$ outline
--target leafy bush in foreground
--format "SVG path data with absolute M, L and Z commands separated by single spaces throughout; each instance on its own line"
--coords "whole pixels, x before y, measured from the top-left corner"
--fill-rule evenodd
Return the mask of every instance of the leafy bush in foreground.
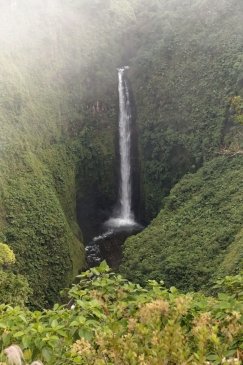
M 72 287 L 68 294 L 71 300 L 69 307 L 57 305 L 51 310 L 40 312 L 31 312 L 27 309 L 15 308 L 8 305 L 0 305 L 0 345 L 2 349 L 14 344 L 20 345 L 27 363 L 39 358 L 46 364 L 70 364 L 119 365 L 132 364 L 149 365 L 168 364 L 172 365 L 187 364 L 218 364 L 229 363 L 240 364 L 242 353 L 242 326 L 243 322 L 242 313 L 242 303 L 237 299 L 237 295 L 219 294 L 217 298 L 210 298 L 198 293 L 181 294 L 176 288 L 165 289 L 162 284 L 151 280 L 145 289 L 136 284 L 132 284 L 118 275 L 110 273 L 104 262 L 99 268 L 92 269 L 79 276 L 80 282 Z M 0 362 L 6 361 L 3 353 Z M 242 282 L 242 276 L 238 279 Z

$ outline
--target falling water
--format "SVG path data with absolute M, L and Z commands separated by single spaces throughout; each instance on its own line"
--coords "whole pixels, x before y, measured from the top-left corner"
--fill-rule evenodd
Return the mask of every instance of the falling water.
M 106 224 L 109 226 L 119 227 L 122 226 L 132 226 L 136 224 L 134 220 L 134 215 L 132 211 L 132 195 L 131 172 L 131 124 L 132 118 L 130 100 L 129 89 L 127 81 L 125 77 L 124 78 L 125 70 L 129 67 L 118 68 L 118 81 L 119 103 L 119 140 L 120 162 L 119 206 L 119 208 L 114 217 L 110 218 Z
M 120 212 L 119 217 L 125 221 L 133 221 L 133 214 L 131 210 L 131 144 L 131 110 L 129 92 L 128 86 L 126 81 L 124 78 L 124 73 L 125 69 L 118 69 L 119 85 L 118 89 L 119 91 L 119 144 L 120 148 L 121 170 L 120 193 Z
M 101 247 L 106 247 L 112 239 L 120 234 L 126 232 L 126 236 L 119 238 L 121 242 L 117 245 L 117 240 L 114 241 L 116 256 L 113 251 L 113 256 L 116 257 L 120 246 L 128 235 L 139 231 L 143 228 L 135 220 L 132 210 L 132 191 L 131 168 L 131 142 L 132 144 L 131 127 L 132 117 L 130 99 L 128 83 L 125 77 L 125 71 L 128 67 L 118 68 L 118 81 L 119 103 L 119 142 L 120 164 L 119 200 L 117 205 L 118 207 L 110 219 L 104 224 L 106 231 L 102 234 L 94 238 L 86 247 L 86 253 L 87 261 L 90 267 L 95 266 L 105 258 L 103 256 Z

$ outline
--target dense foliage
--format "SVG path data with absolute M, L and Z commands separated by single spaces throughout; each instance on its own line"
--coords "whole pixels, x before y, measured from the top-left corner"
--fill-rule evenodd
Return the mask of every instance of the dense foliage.
M 207 160 L 215 156 L 215 152 L 225 145 L 230 144 L 231 140 L 225 141 L 225 136 L 232 125 L 230 116 L 228 112 L 232 96 L 243 94 L 243 4 L 241 0 L 193 0 L 150 1 L 142 0 L 136 14 L 137 20 L 130 37 L 131 47 L 134 51 L 132 55 L 130 75 L 135 97 L 137 113 L 137 123 L 139 130 L 142 176 L 146 218 L 153 218 L 161 207 L 163 196 L 167 195 L 171 188 L 183 175 L 189 171 L 193 172 Z
M 196 174 L 188 174 L 173 188 L 169 196 L 165 199 L 163 208 L 156 219 L 141 233 L 128 239 L 125 244 L 123 266 L 122 271 L 128 278 L 137 282 L 143 283 L 150 279 L 160 280 L 161 276 L 165 281 L 166 285 L 174 285 L 181 289 L 188 290 L 197 290 L 210 287 L 214 278 L 223 275 L 238 273 L 243 266 L 242 224 L 243 208 L 243 156 L 221 156 L 207 163 Z
M 0 304 L 7 303 L 10 305 L 19 305 L 24 306 L 28 301 L 28 296 L 31 292 L 26 278 L 20 275 L 17 275 L 12 272 L 12 266 L 15 262 L 15 256 L 13 252 L 6 244 L 0 243 Z
M 75 276 L 85 265 L 83 242 L 94 235 L 94 225 L 102 221 L 111 211 L 117 196 L 116 126 L 117 118 L 117 77 L 116 66 L 130 64 L 129 76 L 134 95 L 140 155 L 142 200 L 145 208 L 145 221 L 155 217 L 162 205 L 163 198 L 180 178 L 189 171 L 194 171 L 206 161 L 236 140 L 234 150 L 241 150 L 242 138 L 241 114 L 242 80 L 242 0 L 236 0 L 186 0 L 91 0 L 60 1 L 54 0 L 2 1 L 0 7 L 0 91 L 2 96 L 0 103 L 0 240 L 9 244 L 13 248 L 17 258 L 16 272 L 26 276 L 33 290 L 30 300 L 32 306 L 52 304 L 58 299 L 59 290 L 70 283 Z M 142 255 L 141 259 L 135 254 L 133 264 L 128 259 L 127 266 L 138 280 L 148 277 L 146 259 L 150 265 L 149 246 L 161 250 L 160 241 L 161 229 L 157 228 L 158 239 L 149 235 L 144 252 L 139 248 L 136 252 Z M 225 239 L 220 250 L 212 248 L 207 256 L 212 266 L 216 263 L 211 256 L 227 250 L 222 257 L 226 268 L 221 272 L 230 272 L 237 259 L 237 252 L 242 245 L 243 230 L 238 230 L 237 240 L 231 243 Z M 178 285 L 183 287 L 181 276 L 173 267 L 178 267 L 179 253 L 175 257 L 168 252 L 168 259 L 173 256 L 168 275 L 174 281 L 179 274 Z M 171 225 L 166 247 L 173 249 L 176 240 L 173 235 L 180 232 Z M 193 271 L 198 257 L 197 250 L 191 254 L 193 261 L 188 269 L 188 275 Z M 151 269 L 158 279 L 162 271 L 153 271 L 161 257 L 158 253 L 158 259 L 152 260 Z M 201 282 L 212 275 L 207 263 Z M 193 276 L 186 285 L 195 287 L 200 285 L 192 283 Z M 194 277 L 202 277 L 200 267 Z M 209 239 L 205 239 L 205 247 L 209 247 Z M 148 259 L 143 257 L 148 248 Z
M 196 293 L 183 294 L 174 288 L 166 289 L 161 282 L 150 281 L 146 288 L 130 283 L 121 277 L 108 272 L 107 266 L 103 263 L 99 268 L 93 269 L 81 275 L 79 283 L 73 286 L 69 293 L 73 305 L 71 309 L 64 306 L 55 305 L 54 309 L 41 312 L 31 312 L 26 309 L 4 305 L 0 305 L 0 345 L 3 349 L 13 344 L 19 344 L 23 351 L 25 360 L 29 363 L 36 359 L 42 360 L 45 364 L 57 364 L 134 365 L 150 365 L 167 364 L 176 365 L 189 364 L 194 365 L 211 364 L 215 365 L 224 364 L 240 364 L 242 357 L 242 301 L 242 275 L 235 279 L 231 277 L 226 279 L 227 283 L 224 294 L 218 294 L 217 298 L 206 297 Z M 1 357 L 2 362 L 7 360 L 2 352 Z M 237 286 L 228 283 L 237 282 Z M 230 295 L 226 292 L 230 288 Z
M 233 110 L 234 115 L 234 119 L 236 123 L 243 124 L 243 98 L 240 96 L 234 96 L 231 101 L 231 106 Z
M 15 260 L 15 256 L 12 250 L 5 244 L 0 242 L 0 267 L 5 266 L 7 266 L 15 263 L 16 259 Z
M 77 199 L 81 211 L 87 211 L 88 204 L 93 215 L 100 196 L 107 202 L 113 203 L 115 186 L 113 173 L 114 145 L 113 139 L 116 120 L 116 96 L 113 92 L 116 88 L 116 67 L 122 57 L 118 40 L 127 22 L 134 18 L 129 1 L 123 1 L 123 8 L 119 7 L 116 0 L 98 7 L 98 11 L 94 14 L 91 2 L 80 1 L 68 2 L 35 0 L 30 3 L 25 1 L 1 2 L 0 9 L 0 36 L 1 42 L 0 69 L 0 89 L 1 93 L 0 112 L 1 133 L 0 138 L 0 239 L 10 245 L 16 254 L 18 271 L 27 276 L 34 293 L 30 299 L 32 305 L 44 305 L 56 301 L 60 289 L 69 283 L 84 265 L 83 235 L 77 221 Z M 81 213 L 81 228 L 89 223 L 90 215 L 85 220 Z M 102 66 L 99 61 L 105 55 L 106 59 Z

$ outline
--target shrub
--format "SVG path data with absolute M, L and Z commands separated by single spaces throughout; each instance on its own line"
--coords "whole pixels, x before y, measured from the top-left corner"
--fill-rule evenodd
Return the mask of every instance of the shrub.
M 151 365 L 166 364 L 177 365 L 188 364 L 195 365 L 210 364 L 217 365 L 225 363 L 240 364 L 242 353 L 242 302 L 235 297 L 225 294 L 219 294 L 217 298 L 207 297 L 198 293 L 192 293 L 184 294 L 174 288 L 166 289 L 161 282 L 149 281 L 146 288 L 129 282 L 120 276 L 110 273 L 106 264 L 102 263 L 100 267 L 88 271 L 79 276 L 79 283 L 73 286 L 69 292 L 71 306 L 65 306 L 55 305 L 53 309 L 40 312 L 31 312 L 26 309 L 14 308 L 7 306 L 0 306 L 0 348 L 5 348 L 15 343 L 20 344 L 26 363 L 39 359 L 46 364 L 55 365 L 61 364 L 126 365 Z
M 0 303 L 3 303 L 13 305 L 20 305 L 22 306 L 28 302 L 28 296 L 31 292 L 28 283 L 27 279 L 22 275 L 14 274 L 9 267 L 15 263 L 15 256 L 14 252 L 10 249 L 8 245 L 0 242 Z

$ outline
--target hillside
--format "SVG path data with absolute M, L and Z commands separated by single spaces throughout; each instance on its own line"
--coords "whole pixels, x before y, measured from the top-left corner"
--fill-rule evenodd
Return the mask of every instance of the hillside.
M 229 110 L 231 97 L 243 93 L 243 60 L 242 56 L 243 32 L 243 4 L 240 0 L 220 1 L 215 0 L 209 1 L 174 0 L 172 1 L 150 1 L 149 5 L 143 0 L 132 34 L 130 41 L 134 50 L 131 61 L 131 80 L 134 92 L 137 114 L 137 123 L 139 131 L 142 185 L 145 208 L 145 218 L 147 222 L 156 216 L 162 205 L 162 199 L 187 171 L 195 172 L 206 161 L 214 157 L 217 151 L 230 142 L 225 140 L 225 136 L 233 126 L 229 116 Z
M 206 161 L 210 161 L 224 148 L 242 148 L 242 128 L 233 118 L 232 98 L 242 95 L 243 66 L 242 55 L 243 33 L 242 0 L 219 1 L 199 0 L 148 1 L 142 0 L 78 0 L 71 2 L 48 0 L 44 2 L 23 0 L 14 2 L 2 1 L 0 8 L 0 38 L 1 42 L 0 69 L 0 90 L 2 95 L 0 105 L 0 241 L 8 243 L 16 254 L 17 262 L 14 271 L 26 277 L 33 291 L 29 304 L 35 307 L 50 305 L 58 299 L 60 289 L 70 284 L 77 273 L 85 267 L 84 246 L 99 230 L 100 224 L 108 218 L 116 201 L 118 191 L 117 134 L 118 104 L 116 68 L 129 63 L 128 78 L 132 96 L 138 152 L 133 158 L 133 173 L 140 177 L 136 179 L 134 189 L 139 192 L 134 209 L 145 226 L 160 212 L 164 199 L 176 183 L 188 172 L 196 172 Z M 236 242 L 224 257 L 228 273 L 241 243 L 242 233 L 239 226 Z M 127 264 L 129 268 L 129 254 L 126 250 Z M 158 245 L 158 258 L 161 249 Z
M 113 137 L 115 133 L 117 95 L 113 94 L 116 87 L 116 67 L 121 57 L 117 44 L 126 23 L 131 17 L 129 4 L 122 12 L 114 6 L 107 11 L 107 7 L 99 7 L 99 12 L 94 14 L 92 8 L 86 1 L 70 5 L 54 1 L 38 2 L 21 1 L 12 6 L 9 2 L 1 4 L 0 19 L 0 35 L 2 43 L 0 61 L 1 69 L 0 73 L 1 87 L 0 121 L 1 125 L 0 146 L 0 239 L 10 245 L 16 253 L 19 272 L 26 275 L 34 291 L 31 300 L 32 305 L 42 306 L 55 301 L 59 295 L 60 289 L 69 284 L 80 269 L 84 267 L 83 233 L 81 229 L 89 219 L 79 225 L 77 217 L 77 204 L 85 211 L 85 204 L 89 204 L 92 216 L 97 199 L 101 196 L 107 204 L 114 201 L 115 187 L 113 174 L 114 156 L 114 146 Z M 99 60 L 106 54 L 105 64 L 99 66 Z M 117 21 L 107 29 L 107 24 L 111 18 Z M 97 28 L 101 29 L 99 35 L 95 32 Z M 108 22 L 103 22 L 105 16 Z
M 0 5 L 0 322 L 0 365 L 241 365 L 243 361 L 243 84 L 243 0 L 1 0 Z
M 144 231 L 138 235 L 128 239 L 125 244 L 122 272 L 132 281 L 143 283 L 149 279 L 164 280 L 167 286 L 175 286 L 184 290 L 206 290 L 213 286 L 213 282 L 219 277 L 237 273 L 243 266 L 242 228 L 243 206 L 242 202 L 243 196 L 243 156 L 233 157 L 228 156 L 217 158 L 207 163 L 196 174 L 188 174 L 171 190 L 170 194 L 164 201 L 164 206 L 160 213 Z

